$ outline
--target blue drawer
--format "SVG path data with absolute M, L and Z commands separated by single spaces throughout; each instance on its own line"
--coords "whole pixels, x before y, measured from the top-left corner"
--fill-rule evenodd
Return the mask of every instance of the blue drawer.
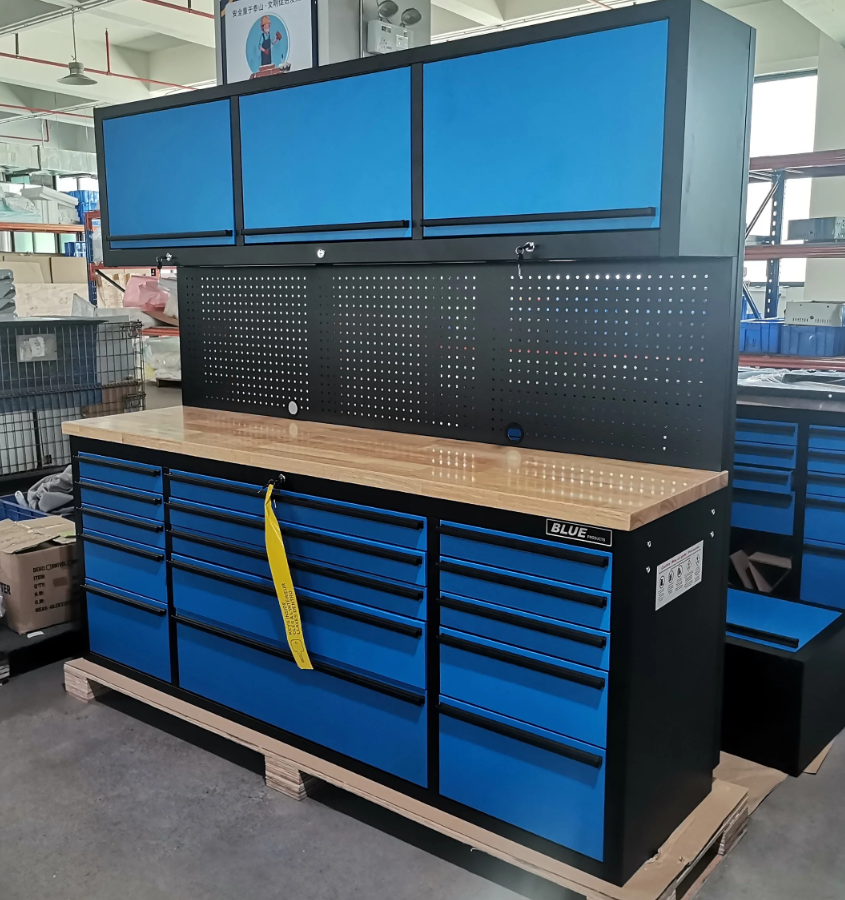
M 265 528 L 263 516 L 257 516 L 235 513 L 214 507 L 206 506 L 180 500 L 167 502 L 171 528 L 184 532 L 216 537 L 220 540 L 263 549 L 265 545 Z
M 171 679 L 169 628 L 166 605 L 153 602 L 128 591 L 118 593 L 108 587 L 89 582 L 86 587 L 88 630 L 91 651 L 126 666 L 167 681 Z
M 804 538 L 825 542 L 845 545 L 845 499 L 812 495 L 808 493 L 806 498 Z
M 164 521 L 164 507 L 162 497 L 154 493 L 133 489 L 128 489 L 82 479 L 78 482 L 81 505 L 91 506 L 160 522 Z
M 611 555 L 606 552 L 557 543 L 446 522 L 440 522 L 440 544 L 442 556 L 468 561 L 603 590 L 611 590 Z
M 482 638 L 473 637 L 447 628 L 440 628 L 441 693 L 446 696 L 601 747 L 606 745 L 607 719 L 607 672 L 597 670 Z
M 424 518 L 371 507 L 285 491 L 274 491 L 275 511 L 280 521 L 322 529 L 384 543 L 424 550 L 426 546 L 426 522 Z M 171 471 L 170 476 L 170 497 L 242 513 L 263 517 L 266 487 L 177 471 Z
M 414 687 L 425 688 L 425 644 L 423 623 L 401 617 L 375 611 L 371 608 L 317 593 L 299 590 L 297 594 L 309 654 Z M 278 647 L 287 647 L 283 621 L 276 593 L 271 581 L 246 576 L 217 566 L 199 565 L 187 559 L 174 557 L 172 561 L 172 583 L 174 607 L 178 614 L 222 625 L 228 630 L 263 639 Z
M 446 593 L 462 596 L 542 616 L 605 630 L 610 630 L 610 594 L 563 584 L 551 580 L 521 575 L 487 566 L 477 566 L 457 560 L 441 559 L 439 564 L 441 589 Z
M 845 475 L 845 452 L 833 450 L 819 449 L 809 448 L 807 462 L 808 473 L 823 473 Z
M 789 446 L 770 443 L 759 443 L 736 440 L 734 454 L 734 463 L 742 465 L 759 466 L 790 469 L 794 469 L 796 464 L 797 451 L 795 446 Z
M 808 471 L 807 476 L 807 493 L 816 495 L 845 498 L 845 475 L 841 475 Z
M 797 651 L 840 617 L 839 613 L 804 604 L 738 590 L 729 589 L 727 608 L 727 631 L 731 635 L 791 652 Z
M 89 506 L 81 506 L 83 530 L 91 532 L 97 532 L 104 535 L 116 537 L 162 549 L 165 547 L 165 539 L 164 526 L 162 522 L 118 513 Z
M 839 450 L 845 452 L 845 428 L 841 427 L 818 425 L 810 425 L 809 430 L 809 441 L 808 445 L 810 449 L 818 449 Z
M 427 785 L 427 737 L 425 696 L 336 669 L 331 671 L 321 667 L 311 671 L 298 669 L 292 660 L 275 654 L 272 648 L 262 648 L 182 623 L 178 625 L 178 650 L 180 686 L 189 691 L 419 785 Z
M 734 470 L 734 477 L 733 486 L 737 489 L 744 489 L 774 493 L 788 494 L 792 492 L 792 484 L 793 472 L 789 470 L 757 467 L 736 466 Z
M 785 494 L 756 490 L 747 490 L 735 488 L 733 494 L 731 526 L 766 532 L 788 535 L 793 534 L 795 496 L 793 491 Z
M 599 860 L 604 858 L 605 752 L 599 748 L 565 738 L 559 734 L 443 697 L 440 706 L 440 791 L 442 795 L 578 852 Z
M 88 453 L 80 452 L 78 456 L 79 470 L 79 478 L 107 483 L 118 487 L 131 488 L 161 494 L 162 490 L 162 471 L 160 467 Z
M 791 447 L 797 447 L 797 423 L 738 418 L 736 422 L 736 430 L 735 437 L 737 441 L 757 443 L 779 444 Z
M 85 577 L 113 588 L 119 592 L 128 591 L 166 604 L 168 600 L 165 556 L 164 552 L 136 543 L 104 536 L 99 534 L 83 532 Z
M 425 618 L 425 588 L 385 579 L 379 579 L 346 569 L 288 556 L 295 587 L 341 598 L 412 618 Z M 172 553 L 269 579 L 271 575 L 265 549 L 228 543 L 203 535 L 197 535 L 171 529 Z
M 801 599 L 807 601 L 839 609 L 845 609 L 845 546 L 808 540 L 804 543 L 802 562 L 801 587 Z
M 610 638 L 606 633 L 573 625 L 564 625 L 553 619 L 520 613 L 498 606 L 448 594 L 440 594 L 440 621 L 442 626 L 537 652 L 577 662 L 590 667 L 608 669 L 610 656 Z

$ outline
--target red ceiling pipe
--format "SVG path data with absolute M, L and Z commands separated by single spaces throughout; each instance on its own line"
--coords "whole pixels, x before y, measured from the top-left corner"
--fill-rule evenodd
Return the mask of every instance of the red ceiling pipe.
M 162 0 L 142 0 L 145 2 L 167 8 L 210 19 L 214 19 L 215 18 L 214 14 L 201 11 L 195 10 L 189 6 L 188 7 L 182 6 Z
M 5 103 L 0 103 L 0 108 L 6 108 L 20 110 L 30 112 L 60 115 L 88 119 L 93 121 L 93 116 L 67 111 L 32 107 Z

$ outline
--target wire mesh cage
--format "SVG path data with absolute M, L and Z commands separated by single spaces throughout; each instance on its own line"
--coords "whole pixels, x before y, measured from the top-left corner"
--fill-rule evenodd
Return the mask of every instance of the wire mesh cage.
M 0 321 L 0 476 L 17 475 L 65 466 L 70 462 L 69 441 L 60 431 L 64 421 L 140 410 L 146 407 L 140 323 L 123 320 L 76 318 L 31 318 Z

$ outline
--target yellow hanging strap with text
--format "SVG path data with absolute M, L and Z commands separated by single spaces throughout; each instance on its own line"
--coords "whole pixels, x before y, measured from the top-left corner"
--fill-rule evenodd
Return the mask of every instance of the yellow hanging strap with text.
M 268 485 L 265 497 L 265 539 L 268 558 L 274 584 L 284 623 L 288 644 L 297 665 L 300 669 L 313 669 L 306 647 L 297 599 L 293 584 L 280 527 L 272 506 L 272 495 L 274 486 L 272 482 Z

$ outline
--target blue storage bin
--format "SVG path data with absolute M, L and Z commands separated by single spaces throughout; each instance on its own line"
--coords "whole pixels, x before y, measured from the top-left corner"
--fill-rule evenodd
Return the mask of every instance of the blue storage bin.
M 14 495 L 7 495 L 0 497 L 0 520 L 25 521 L 44 517 L 48 515 L 47 513 L 22 507 L 17 502 Z
M 781 353 L 785 355 L 794 355 L 808 357 L 830 357 L 845 354 L 845 328 L 838 326 L 825 326 L 791 325 L 782 327 Z
M 64 243 L 64 255 L 67 257 L 72 257 L 85 258 L 86 254 L 86 241 L 69 241 Z
M 756 320 L 752 319 L 741 322 L 740 333 L 740 350 L 747 353 L 768 354 L 776 354 L 780 352 L 781 338 L 781 333 L 783 326 L 783 319 L 768 319 Z

